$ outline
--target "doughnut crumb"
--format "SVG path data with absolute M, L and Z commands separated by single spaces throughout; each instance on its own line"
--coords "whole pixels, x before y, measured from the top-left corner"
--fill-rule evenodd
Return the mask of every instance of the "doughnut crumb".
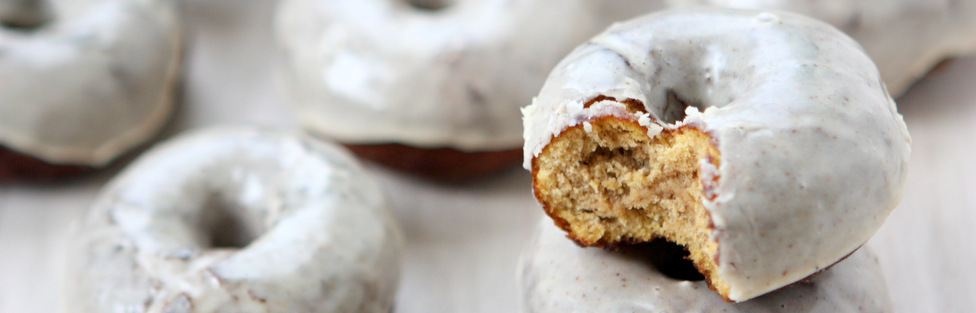
M 687 257 L 715 290 L 725 298 L 730 288 L 717 277 L 716 256 L 718 252 L 717 243 L 710 240 L 712 229 L 711 219 L 703 204 L 705 193 L 699 171 L 701 162 L 709 162 L 718 169 L 721 156 L 708 134 L 696 128 L 686 127 L 665 130 L 652 138 L 648 136 L 647 129 L 634 121 L 607 116 L 590 121 L 586 130 L 580 125 L 566 129 L 551 141 L 533 161 L 533 186 L 536 197 L 559 227 L 569 232 L 569 237 L 586 246 L 613 247 L 618 244 L 649 242 L 657 238 L 663 238 L 684 247 L 690 253 Z

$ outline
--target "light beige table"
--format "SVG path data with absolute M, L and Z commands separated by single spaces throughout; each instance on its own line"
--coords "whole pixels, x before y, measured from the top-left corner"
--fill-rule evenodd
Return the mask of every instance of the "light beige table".
M 899 103 L 914 139 L 909 181 L 904 200 L 869 245 L 878 253 L 898 312 L 965 312 L 976 307 L 976 181 L 976 57 L 957 60 L 949 69 L 916 85 Z M 435 185 L 369 166 L 391 193 L 392 203 L 406 236 L 407 246 L 396 313 L 459 312 L 516 312 L 517 292 L 514 275 L 518 255 L 540 215 L 529 192 L 529 176 L 516 168 L 498 177 L 462 186 Z M 190 0 L 185 7 L 189 31 L 184 103 L 166 137 L 186 129 L 218 124 L 243 123 L 294 129 L 293 117 L 277 93 L 271 70 L 273 53 L 270 31 L 271 0 Z M 77 182 L 51 186 L 0 186 L 0 312 L 58 312 L 61 265 L 66 256 L 62 252 L 70 223 L 84 213 L 99 188 L 122 166 Z

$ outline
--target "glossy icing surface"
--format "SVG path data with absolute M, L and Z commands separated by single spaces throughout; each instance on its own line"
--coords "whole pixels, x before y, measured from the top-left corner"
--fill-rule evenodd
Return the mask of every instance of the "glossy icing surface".
M 718 170 L 704 161 L 699 172 L 711 198 L 703 200 L 714 225 L 711 240 L 718 242 L 719 275 L 731 286 L 729 298 L 740 302 L 788 285 L 836 262 L 869 239 L 901 199 L 910 149 L 910 137 L 893 101 L 884 88 L 876 68 L 853 40 L 824 23 L 790 13 L 703 9 L 667 11 L 618 24 L 575 50 L 556 67 L 533 104 L 525 109 L 525 166 L 562 130 L 606 115 L 633 120 L 648 128 L 649 136 L 678 127 L 696 127 L 708 133 L 723 156 Z M 643 102 L 649 114 L 629 113 L 624 104 L 609 99 L 584 108 L 584 104 L 599 96 L 620 100 L 633 99 Z M 669 93 L 689 104 L 682 117 L 673 115 Z
M 63 301 L 70 312 L 390 312 L 398 279 L 401 238 L 379 186 L 366 176 L 347 152 L 304 136 L 239 128 L 215 128 L 186 135 L 158 146 L 135 162 L 104 188 L 73 237 Z
M 670 7 L 683 7 L 693 5 L 708 5 L 744 9 L 770 9 L 792 11 L 823 20 L 842 30 L 860 43 L 878 66 L 891 94 L 896 96 L 904 93 L 913 82 L 927 73 L 931 68 L 944 59 L 976 53 L 976 0 L 890 0 L 868 1 L 826 0 L 811 1 L 801 0 L 668 0 Z
M 811 279 L 743 303 L 728 303 L 708 288 L 704 281 L 690 281 L 671 278 L 663 274 L 639 254 L 648 251 L 612 252 L 595 248 L 581 248 L 565 238 L 565 234 L 548 220 L 540 222 L 536 237 L 521 256 L 519 276 L 521 311 L 527 313 L 560 312 L 639 312 L 643 313 L 658 312 L 892 312 L 892 304 L 876 257 L 864 247 L 842 262 L 819 274 Z
M 558 60 L 578 44 L 604 27 L 592 12 L 592 4 L 586 1 L 569 0 L 553 6 L 549 1 L 527 0 L 469 0 L 447 1 L 446 7 L 435 10 L 418 9 L 405 0 L 342 0 L 338 1 L 284 0 L 279 7 L 276 30 L 282 56 L 279 68 L 285 92 L 306 129 L 349 143 L 365 144 L 394 142 L 426 148 L 449 147 L 466 151 L 485 151 L 517 148 L 521 143 L 520 107 L 528 104 Z
M 0 19 L 6 26 L 0 27 L 0 145 L 34 156 L 51 163 L 101 166 L 155 134 L 162 126 L 173 109 L 172 96 L 178 75 L 181 46 L 177 2 L 169 0 L 63 0 L 50 1 L 0 0 Z M 41 23 L 35 28 L 16 28 L 8 25 Z

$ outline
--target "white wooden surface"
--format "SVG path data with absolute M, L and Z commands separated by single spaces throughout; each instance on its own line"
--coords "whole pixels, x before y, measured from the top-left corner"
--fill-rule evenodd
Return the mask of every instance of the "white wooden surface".
M 904 200 L 869 244 L 878 253 L 898 312 L 964 312 L 976 307 L 976 215 L 976 121 L 976 58 L 958 59 L 950 68 L 916 85 L 899 103 L 914 139 L 910 176 Z M 372 166 L 368 167 L 390 191 L 392 203 L 407 237 L 407 246 L 396 312 L 516 312 L 517 288 L 514 275 L 518 255 L 540 213 L 530 195 L 528 174 L 516 168 L 492 179 L 461 185 L 437 185 L 406 177 Z M 272 1 L 252 0 L 189 0 L 185 7 L 189 31 L 184 103 L 166 137 L 189 128 L 228 123 L 246 123 L 283 128 L 295 128 L 291 114 L 276 92 L 271 71 L 273 52 L 270 31 Z M 62 260 L 72 257 L 62 253 L 70 223 L 83 214 L 99 189 L 124 163 L 88 179 L 57 185 L 0 185 L 0 312 L 60 312 L 59 294 Z

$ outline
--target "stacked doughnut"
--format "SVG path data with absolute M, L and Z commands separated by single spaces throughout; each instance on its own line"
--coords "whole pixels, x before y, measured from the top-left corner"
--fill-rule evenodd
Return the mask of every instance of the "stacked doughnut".
M 864 248 L 830 269 L 802 282 L 742 303 L 729 303 L 716 296 L 700 278 L 668 276 L 681 271 L 653 258 L 662 254 L 657 242 L 645 245 L 624 248 L 614 252 L 598 249 L 582 249 L 565 238 L 564 233 L 548 221 L 543 221 L 522 257 L 519 273 L 522 312 L 725 312 L 892 312 L 891 300 L 876 257 Z
M 389 313 L 398 279 L 401 238 L 379 186 L 362 172 L 350 155 L 338 148 L 304 136 L 242 128 L 216 128 L 185 135 L 157 147 L 141 157 L 104 188 L 73 237 L 64 300 L 65 312 L 358 312 Z
M 0 2 L 0 180 L 28 178 L 54 178 L 86 172 L 105 165 L 155 135 L 162 127 L 173 110 L 173 95 L 179 72 L 181 44 L 176 2 L 165 0 L 101 0 L 71 1 L 12 0 Z
M 523 261 L 522 283 L 527 311 L 579 309 L 609 311 L 713 309 L 750 311 L 796 309 L 884 311 L 890 307 L 875 259 L 867 252 L 858 252 L 900 200 L 910 151 L 909 134 L 874 63 L 855 41 L 825 23 L 791 13 L 705 9 L 665 12 L 618 24 L 578 48 L 557 65 L 558 59 L 607 21 L 605 14 L 621 14 L 620 8 L 581 1 L 485 0 L 345 1 L 284 0 L 276 23 L 282 49 L 281 78 L 305 128 L 315 134 L 339 139 L 360 156 L 441 180 L 460 180 L 494 172 L 521 158 L 532 172 L 534 194 L 554 223 L 545 222 Z M 389 312 L 396 284 L 400 239 L 379 189 L 342 150 L 304 136 L 243 129 L 218 129 L 187 136 L 156 148 L 107 185 L 74 237 L 66 298 L 69 311 L 272 311 Z M 169 114 L 179 46 L 172 1 L 92 0 L 80 6 L 25 0 L 0 2 L 0 118 L 0 159 L 30 157 L 43 164 L 71 164 L 84 169 L 103 165 L 154 133 Z M 662 239 L 681 245 L 704 282 L 678 282 L 628 255 L 574 248 L 561 232 L 580 245 L 615 248 Z M 913 52 L 908 70 L 884 79 L 899 92 L 943 54 L 969 50 L 968 40 L 949 40 L 934 52 Z M 517 109 L 541 86 L 541 93 L 524 112 L 524 132 L 520 133 Z M 65 91 L 47 92 L 35 80 L 57 80 Z M 858 16 L 856 27 L 877 28 L 872 17 Z M 958 1 L 950 5 L 971 9 L 970 2 Z M 719 296 L 701 292 L 711 287 Z
M 693 266 L 724 300 L 736 302 L 747 301 L 803 280 L 834 265 L 861 247 L 877 230 L 901 198 L 910 150 L 910 136 L 874 64 L 856 42 L 828 24 L 792 13 L 707 9 L 667 11 L 620 23 L 577 48 L 553 70 L 537 98 L 525 110 L 525 167 L 532 171 L 534 194 L 548 215 L 573 240 L 584 246 L 614 247 L 662 238 L 687 248 Z M 589 295 L 597 302 L 604 294 Z M 538 280 L 522 284 L 537 287 Z M 578 262 L 598 264 L 589 259 Z

